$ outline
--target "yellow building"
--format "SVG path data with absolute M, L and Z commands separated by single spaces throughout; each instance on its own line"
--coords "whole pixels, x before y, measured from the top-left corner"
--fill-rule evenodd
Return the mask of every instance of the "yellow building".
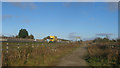
M 55 36 L 49 36 L 49 42 L 57 42 L 57 37 Z

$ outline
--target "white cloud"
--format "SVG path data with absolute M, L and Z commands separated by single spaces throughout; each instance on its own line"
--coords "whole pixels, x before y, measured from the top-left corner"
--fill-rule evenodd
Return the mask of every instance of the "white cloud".
M 27 3 L 29 2 L 25 3 L 27 2 L 11 2 L 13 3 L 9 3 L 17 7 L 24 9 L 35 9 L 37 7 L 35 3 L 31 2 Z
M 14 17 L 12 15 L 6 14 L 7 15 L 2 15 L 2 19 L 6 19 Z

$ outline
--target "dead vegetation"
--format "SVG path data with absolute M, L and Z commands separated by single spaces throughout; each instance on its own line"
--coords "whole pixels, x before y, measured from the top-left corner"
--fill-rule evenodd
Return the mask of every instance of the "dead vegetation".
M 119 66 L 120 64 L 120 43 L 112 42 L 108 42 L 106 43 L 100 43 L 92 44 L 88 47 L 88 51 L 89 55 L 88 54 L 89 58 L 86 60 L 89 62 L 91 66 Z
M 9 46 L 8 53 L 5 51 L 7 51 L 6 48 L 6 43 L 3 43 L 3 50 L 2 57 L 3 55 L 2 60 L 3 61 L 2 64 L 4 66 L 47 66 L 54 65 L 55 61 L 56 63 L 58 59 L 63 56 L 73 51 L 74 49 L 79 47 L 80 45 L 80 43 L 76 44 L 77 43 L 58 43 L 60 44 L 56 43 L 19 43 L 19 45 L 18 47 L 18 43 L 9 43 L 8 48 Z

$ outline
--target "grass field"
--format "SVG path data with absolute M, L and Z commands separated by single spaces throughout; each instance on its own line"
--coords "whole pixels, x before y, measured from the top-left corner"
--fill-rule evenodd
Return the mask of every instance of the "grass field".
M 2 65 L 5 66 L 56 66 L 57 62 L 59 62 L 59 59 L 63 57 L 68 54 L 72 53 L 77 48 L 81 47 L 82 43 L 86 43 L 87 42 L 77 43 L 42 43 L 34 42 L 26 43 L 20 42 L 22 43 L 18 42 L 20 43 L 14 42 L 15 43 L 11 42 L 3 42 L 2 45 L 3 52 L 2 53 L 2 62 L 3 60 Z M 85 57 L 84 57 L 89 65 L 90 66 L 94 67 L 99 66 L 120 66 L 120 43 L 112 42 L 108 42 L 106 43 L 98 43 L 94 44 L 92 43 L 87 45 L 88 55 Z M 7 50 L 7 44 L 8 46 L 8 53 Z
M 40 43 L 36 42 L 26 43 L 20 42 L 22 43 L 18 42 L 20 43 L 14 42 L 15 43 L 11 42 L 3 42 L 2 45 L 3 50 L 2 55 L 2 62 L 3 60 L 2 65 L 5 66 L 55 66 L 56 64 L 59 60 L 59 58 L 63 57 L 65 55 L 70 53 L 77 48 L 80 47 L 80 43 Z M 6 48 L 8 44 L 8 52 L 7 54 L 7 50 Z

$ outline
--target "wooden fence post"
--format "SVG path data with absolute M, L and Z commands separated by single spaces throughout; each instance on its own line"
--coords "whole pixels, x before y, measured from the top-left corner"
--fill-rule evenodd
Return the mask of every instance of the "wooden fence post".
M 55 48 L 55 53 L 56 51 L 56 46 Z
M 6 45 L 6 51 L 8 54 L 8 42 Z
M 19 48 L 19 42 L 18 44 L 18 50 Z
M 27 45 L 29 44 L 26 43 L 26 47 L 29 47 Z
M 6 57 L 5 55 L 6 66 L 8 66 L 8 42 L 6 45 Z
M 32 48 L 34 48 L 33 44 L 32 43 Z

